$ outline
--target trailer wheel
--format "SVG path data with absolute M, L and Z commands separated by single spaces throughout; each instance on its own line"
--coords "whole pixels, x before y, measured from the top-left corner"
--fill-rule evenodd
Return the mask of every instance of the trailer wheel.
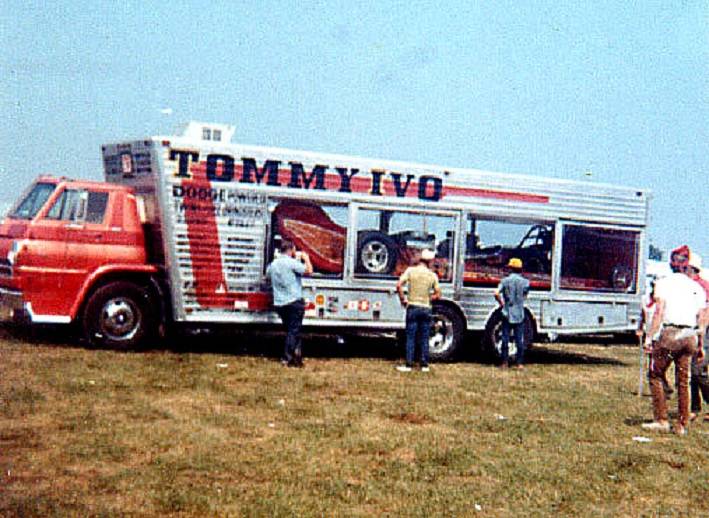
M 131 282 L 123 281 L 117 281 L 98 288 L 90 297 L 85 307 L 82 322 L 83 331 L 85 339 L 94 346 L 124 350 L 137 349 L 152 327 L 153 318 L 150 311 L 149 296 L 145 289 Z
M 394 270 L 398 256 L 396 242 L 390 237 L 382 232 L 374 231 L 368 231 L 361 234 L 358 240 L 357 253 L 357 260 L 356 271 L 360 273 L 379 274 L 387 274 Z
M 501 310 L 497 310 L 491 316 L 485 328 L 483 339 L 483 346 L 484 352 L 488 354 L 492 360 L 497 362 L 501 360 L 502 340 L 502 326 L 503 318 Z M 526 311 L 525 314 L 524 326 L 525 344 L 526 350 L 529 350 L 532 346 L 535 332 L 531 317 Z M 517 348 L 513 335 L 510 339 L 508 347 L 508 358 L 510 362 L 516 361 Z
M 465 334 L 465 326 L 463 320 L 457 311 L 448 305 L 442 304 L 434 304 L 431 331 L 429 341 L 429 357 L 434 361 L 444 361 L 453 359 L 462 346 L 463 341 Z

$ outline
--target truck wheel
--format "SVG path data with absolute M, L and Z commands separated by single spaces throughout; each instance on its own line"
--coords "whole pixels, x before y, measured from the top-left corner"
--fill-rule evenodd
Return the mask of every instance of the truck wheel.
M 358 241 L 356 271 L 360 273 L 379 274 L 387 274 L 394 270 L 398 256 L 396 243 L 392 238 L 383 233 L 376 231 L 369 231 L 361 234 Z
M 445 304 L 433 304 L 433 316 L 429 344 L 429 356 L 432 361 L 444 361 L 453 359 L 462 345 L 465 333 L 465 326 L 463 320 L 456 310 Z
M 491 316 L 485 328 L 483 339 L 483 346 L 484 352 L 488 354 L 492 360 L 497 362 L 501 361 L 502 339 L 502 324 L 503 318 L 501 310 L 497 310 Z M 524 330 L 525 338 L 525 344 L 527 352 L 531 348 L 534 337 L 534 329 L 531 317 L 525 312 Z M 513 336 L 511 335 L 508 347 L 508 360 L 513 363 L 516 359 L 517 347 Z
M 85 307 L 82 324 L 85 339 L 94 346 L 126 350 L 138 348 L 152 326 L 152 317 L 150 313 L 149 295 L 145 289 L 133 283 L 124 281 L 117 281 L 98 288 L 90 297 Z

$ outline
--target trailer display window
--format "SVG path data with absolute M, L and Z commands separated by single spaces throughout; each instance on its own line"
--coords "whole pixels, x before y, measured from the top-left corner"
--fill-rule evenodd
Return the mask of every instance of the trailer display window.
M 639 232 L 624 230 L 565 224 L 562 237 L 562 254 L 560 288 L 574 290 L 621 292 L 634 293 L 636 289 L 638 264 Z
M 358 213 L 357 240 L 355 263 L 355 275 L 359 277 L 382 278 L 380 277 L 395 278 L 402 274 L 407 267 L 413 264 L 421 250 L 430 249 L 436 251 L 436 257 L 430 266 L 438 275 L 441 282 L 451 282 L 453 273 L 452 262 L 454 248 L 456 219 L 452 216 L 448 216 L 415 212 L 383 210 L 359 209 Z
M 298 250 L 305 251 L 309 256 L 313 265 L 314 276 L 342 278 L 344 269 L 344 257 L 347 229 L 348 211 L 347 206 L 312 202 L 303 200 L 279 200 L 272 202 L 271 206 L 273 235 L 272 250 L 276 254 L 282 240 L 287 239 L 293 242 Z
M 546 290 L 551 289 L 552 258 L 554 238 L 554 224 L 538 222 L 514 222 L 477 218 L 473 215 L 468 215 L 468 228 L 466 233 L 463 280 L 464 286 L 477 287 L 496 287 L 501 279 L 509 273 L 507 265 L 511 258 L 519 258 L 523 264 L 523 273 L 530 281 L 531 289 Z

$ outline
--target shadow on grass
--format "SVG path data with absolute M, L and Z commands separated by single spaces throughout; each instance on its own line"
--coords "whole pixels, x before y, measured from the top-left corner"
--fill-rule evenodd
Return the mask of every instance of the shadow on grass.
M 282 356 L 284 345 L 284 334 L 273 330 L 246 331 L 219 330 L 205 333 L 184 333 L 167 342 L 165 347 L 176 352 L 188 352 L 192 353 L 207 352 L 248 356 L 267 357 L 278 359 Z M 395 339 L 386 336 L 376 335 L 365 336 L 313 333 L 306 333 L 302 335 L 303 348 L 305 357 L 324 359 L 364 358 L 396 359 L 401 355 Z
M 40 325 L 28 326 L 17 324 L 11 324 L 5 323 L 0 325 L 0 340 L 21 343 L 31 345 L 59 345 L 71 347 L 78 346 L 78 341 L 69 326 L 63 325 L 51 326 L 53 325 Z
M 208 330 L 192 330 L 178 333 L 162 341 L 149 344 L 145 351 L 170 351 L 176 353 L 207 353 L 262 357 L 278 360 L 283 352 L 283 334 L 272 329 L 261 329 L 245 331 L 225 327 Z M 305 357 L 324 359 L 361 358 L 374 358 L 397 361 L 403 358 L 404 351 L 391 334 L 346 335 L 303 333 L 303 344 Z M 30 327 L 10 325 L 0 325 L 0 339 L 11 340 L 32 345 L 90 348 L 67 326 L 38 326 Z M 551 365 L 555 364 L 578 365 L 607 365 L 622 366 L 626 363 L 613 358 L 590 355 L 576 349 L 572 351 L 547 347 L 543 344 L 536 344 L 527 352 L 526 359 L 527 364 Z M 495 360 L 479 352 L 478 337 L 472 335 L 466 339 L 465 349 L 456 360 L 463 363 L 495 364 Z M 600 343 L 586 337 L 585 341 L 578 337 L 565 337 L 563 341 L 571 344 Z M 622 345 L 622 342 L 608 342 L 605 336 L 602 343 L 609 345 Z
M 525 356 L 527 363 L 536 364 L 568 364 L 591 365 L 605 365 L 624 366 L 627 364 L 614 358 L 593 356 L 582 352 L 553 349 L 549 349 L 539 345 L 535 345 Z

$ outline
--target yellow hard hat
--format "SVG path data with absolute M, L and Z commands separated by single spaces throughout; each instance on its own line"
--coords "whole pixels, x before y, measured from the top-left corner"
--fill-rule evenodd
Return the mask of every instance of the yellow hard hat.
M 523 266 L 521 259 L 514 257 L 510 259 L 508 263 L 508 267 L 521 269 Z

